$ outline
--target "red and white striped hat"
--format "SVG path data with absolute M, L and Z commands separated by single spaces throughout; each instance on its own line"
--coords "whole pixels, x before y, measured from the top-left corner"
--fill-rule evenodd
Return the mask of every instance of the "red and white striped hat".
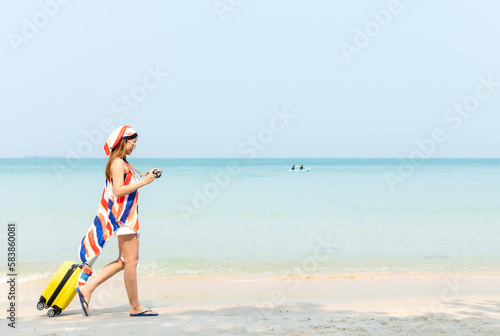
M 113 149 L 117 146 L 122 138 L 130 136 L 136 133 L 137 133 L 134 129 L 129 126 L 121 126 L 113 131 L 109 136 L 104 146 L 104 152 L 105 150 L 107 156 L 109 156 L 112 150 Z

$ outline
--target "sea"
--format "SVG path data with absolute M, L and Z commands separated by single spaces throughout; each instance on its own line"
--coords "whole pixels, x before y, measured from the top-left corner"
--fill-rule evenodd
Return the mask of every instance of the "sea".
M 442 159 L 432 158 L 411 162 L 400 159 L 290 158 L 263 159 L 163 158 L 132 158 L 128 161 L 141 172 L 156 167 L 163 170 L 162 177 L 139 190 L 140 251 L 139 276 L 221 277 L 239 279 L 313 277 L 429 277 L 448 275 L 500 276 L 500 159 Z M 104 185 L 105 159 L 20 158 L 0 160 L 0 221 L 3 227 L 0 238 L 0 266 L 7 272 L 8 223 L 16 223 L 16 271 L 21 282 L 50 278 L 62 262 L 69 260 L 79 262 L 78 247 L 96 214 Z M 118 257 L 117 238 L 111 237 L 93 268 L 99 269 Z M 293 165 L 304 165 L 309 171 L 290 171 Z

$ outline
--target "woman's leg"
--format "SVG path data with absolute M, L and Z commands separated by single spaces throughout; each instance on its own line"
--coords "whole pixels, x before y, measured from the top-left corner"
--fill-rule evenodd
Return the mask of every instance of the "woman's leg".
M 107 265 L 99 272 L 95 275 L 89 278 L 86 284 L 80 287 L 79 289 L 84 298 L 87 303 L 90 303 L 90 298 L 94 290 L 101 284 L 120 271 L 124 269 L 124 263 L 121 258 L 122 254 L 122 249 L 119 245 L 119 252 L 118 259 L 112 262 Z
M 126 235 L 122 235 L 118 237 L 120 247 L 123 252 L 124 266 L 124 280 L 130 304 L 130 314 L 139 314 L 149 309 L 141 305 L 138 298 L 137 277 L 136 269 L 139 256 L 139 241 L 136 234 L 128 234 Z

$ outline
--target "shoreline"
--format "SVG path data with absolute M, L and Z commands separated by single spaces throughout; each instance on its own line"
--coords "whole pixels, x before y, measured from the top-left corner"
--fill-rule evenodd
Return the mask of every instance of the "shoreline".
M 38 311 L 35 305 L 47 281 L 39 280 L 18 284 L 17 312 L 18 320 L 16 335 L 93 335 L 104 332 L 114 335 L 131 334 L 218 335 L 222 334 L 297 335 L 339 334 L 344 335 L 398 335 L 402 334 L 434 335 L 444 332 L 456 335 L 487 334 L 500 334 L 500 289 L 496 278 L 455 277 L 416 279 L 360 278 L 350 279 L 297 279 L 237 280 L 163 276 L 139 277 L 138 281 L 141 303 L 159 312 L 159 317 L 133 318 L 128 316 L 128 301 L 122 275 L 117 275 L 99 287 L 94 293 L 90 302 L 90 317 L 83 317 L 77 295 L 62 315 L 51 318 L 46 316 L 47 310 Z M 0 285 L 1 290 L 6 291 L 6 285 Z
M 350 273 L 331 275 L 320 275 L 322 274 L 310 275 L 298 274 L 295 276 L 284 276 L 276 274 L 224 274 L 212 275 L 204 274 L 200 275 L 192 274 L 142 274 L 138 273 L 138 278 L 161 278 L 182 279 L 200 279 L 230 281 L 263 281 L 298 280 L 322 280 L 329 279 L 333 280 L 340 279 L 436 279 L 459 278 L 485 278 L 500 279 L 500 273 L 496 272 L 481 272 L 459 273 L 421 273 L 417 272 L 399 273 L 390 273 Z M 35 273 L 26 278 L 18 274 L 17 283 L 27 283 L 39 281 L 49 281 L 53 275 L 50 271 L 43 274 Z M 6 280 L 2 279 L 0 285 L 5 285 Z M 96 269 L 97 272 L 101 269 Z

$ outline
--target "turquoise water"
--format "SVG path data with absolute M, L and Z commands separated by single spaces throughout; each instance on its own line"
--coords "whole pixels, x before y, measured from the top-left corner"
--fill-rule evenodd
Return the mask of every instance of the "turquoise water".
M 391 191 L 384 174 L 396 171 L 401 162 L 395 159 L 131 159 L 130 163 L 143 172 L 155 166 L 164 170 L 162 178 L 139 190 L 139 208 L 141 235 L 139 272 L 144 275 L 285 276 L 300 274 L 322 276 L 463 273 L 500 273 L 497 265 L 500 254 L 500 159 L 427 159 Z M 49 276 L 60 263 L 68 259 L 78 260 L 77 250 L 79 243 L 95 216 L 103 187 L 105 159 L 84 159 L 69 163 L 64 159 L 0 159 L 0 181 L 3 188 L 0 205 L 0 222 L 17 222 L 19 275 L 26 280 Z M 99 268 L 118 256 L 116 238 L 112 237 L 95 266 Z M 310 172 L 288 172 L 294 163 L 311 168 Z M 5 229 L 0 236 L 5 250 Z

